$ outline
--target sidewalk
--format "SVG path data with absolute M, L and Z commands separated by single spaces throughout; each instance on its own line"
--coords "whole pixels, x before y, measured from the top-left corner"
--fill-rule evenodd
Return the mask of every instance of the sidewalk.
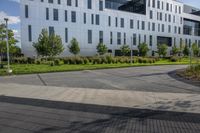
M 146 109 L 164 111 L 182 112 L 193 113 L 200 113 L 200 95 L 198 94 L 171 93 L 144 92 L 140 91 L 118 90 L 111 90 L 78 88 L 57 87 L 43 86 L 26 85 L 12 84 L 0 84 L 0 95 L 3 96 L 15 97 L 24 98 L 37 99 L 53 101 L 76 103 L 86 104 L 99 105 L 119 107 L 126 107 L 131 108 Z

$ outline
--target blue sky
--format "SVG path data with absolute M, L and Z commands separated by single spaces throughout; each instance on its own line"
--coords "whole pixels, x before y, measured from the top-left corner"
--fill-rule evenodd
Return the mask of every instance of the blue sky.
M 20 16 L 19 18 L 20 14 L 20 10 L 19 1 L 21 0 L 0 0 L 0 23 L 2 23 L 4 17 L 8 17 L 10 19 L 9 28 L 13 29 L 15 33 L 15 37 L 19 40 L 20 40 Z M 200 1 L 198 0 L 178 0 L 180 1 L 196 7 L 198 8 L 199 7 L 200 9 Z M 20 44 L 21 43 L 17 44 L 20 45 Z

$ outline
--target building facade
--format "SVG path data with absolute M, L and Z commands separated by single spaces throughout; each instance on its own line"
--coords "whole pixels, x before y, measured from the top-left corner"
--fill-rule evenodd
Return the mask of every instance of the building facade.
M 150 50 L 148 55 L 152 55 L 157 49 L 157 44 L 167 44 L 169 48 L 168 54 L 170 54 L 171 49 L 175 44 L 178 48 L 182 44 L 190 46 L 194 43 L 197 43 L 200 47 L 200 14 L 199 9 L 188 6 L 180 2 L 173 0 L 21 0 L 21 30 L 22 52 L 27 56 L 36 56 L 36 52 L 32 46 L 33 42 L 37 42 L 40 33 L 43 28 L 46 28 L 49 32 L 49 34 L 54 33 L 61 36 L 65 50 L 62 55 L 63 56 L 71 55 L 70 54 L 67 47 L 69 45 L 71 38 L 76 38 L 80 44 L 81 55 L 90 56 L 96 54 L 96 46 L 101 42 L 107 45 L 109 52 L 119 56 L 119 50 L 122 45 L 126 44 L 130 46 L 133 50 L 137 50 L 139 44 L 144 42 L 148 44 Z

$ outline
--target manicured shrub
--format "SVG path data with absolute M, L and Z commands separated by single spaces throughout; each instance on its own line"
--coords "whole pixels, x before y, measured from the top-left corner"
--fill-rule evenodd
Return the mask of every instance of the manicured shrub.
M 30 64 L 34 64 L 35 63 L 35 59 L 28 57 L 27 59 L 27 63 Z
M 109 64 L 113 63 L 113 57 L 111 56 L 106 56 L 107 62 Z
M 83 59 L 84 63 L 85 64 L 89 64 L 91 62 L 86 58 Z
M 108 62 L 106 57 L 101 57 L 101 64 L 107 64 Z
M 101 62 L 101 58 L 93 58 L 93 64 L 101 64 L 102 60 Z
M 55 63 L 56 61 L 47 61 L 47 65 L 48 64 L 51 66 L 55 66 Z M 58 63 L 59 62 L 57 62 L 57 63 Z
M 77 63 L 76 62 L 75 58 L 69 58 L 69 64 L 73 65 Z
M 138 63 L 143 63 L 143 60 L 140 56 L 138 59 Z
M 176 62 L 180 61 L 180 58 L 176 56 L 172 56 L 171 58 L 170 56 L 170 61 L 172 62 Z
M 56 64 L 57 66 L 62 64 L 61 60 L 59 59 L 55 59 L 54 62 L 55 66 Z
M 70 63 L 69 58 L 63 58 L 63 63 L 65 64 L 69 64 Z
M 28 64 L 28 58 L 26 57 L 17 57 L 12 60 L 13 63 L 22 64 Z
M 42 61 L 40 59 L 36 59 L 35 61 L 35 65 L 36 63 L 37 65 L 42 64 Z
M 84 60 L 81 58 L 75 58 L 76 64 L 84 64 Z

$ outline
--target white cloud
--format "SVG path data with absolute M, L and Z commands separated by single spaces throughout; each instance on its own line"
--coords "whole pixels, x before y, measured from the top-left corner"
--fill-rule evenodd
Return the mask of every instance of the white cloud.
M 8 1 L 12 1 L 15 2 L 20 3 L 20 0 L 10 0 Z
M 21 36 L 20 33 L 21 32 L 15 29 L 13 29 L 13 31 L 14 35 L 17 40 L 20 40 Z
M 13 29 L 15 39 L 17 39 L 19 41 L 16 45 L 20 47 L 21 47 L 21 36 L 20 31 L 19 31 L 15 29 Z
M 6 12 L 0 11 L 0 22 L 1 22 L 5 21 L 2 19 L 7 18 L 9 19 L 8 23 L 9 21 L 9 24 L 16 24 L 20 23 L 20 17 L 18 16 L 10 16 L 5 13 Z

